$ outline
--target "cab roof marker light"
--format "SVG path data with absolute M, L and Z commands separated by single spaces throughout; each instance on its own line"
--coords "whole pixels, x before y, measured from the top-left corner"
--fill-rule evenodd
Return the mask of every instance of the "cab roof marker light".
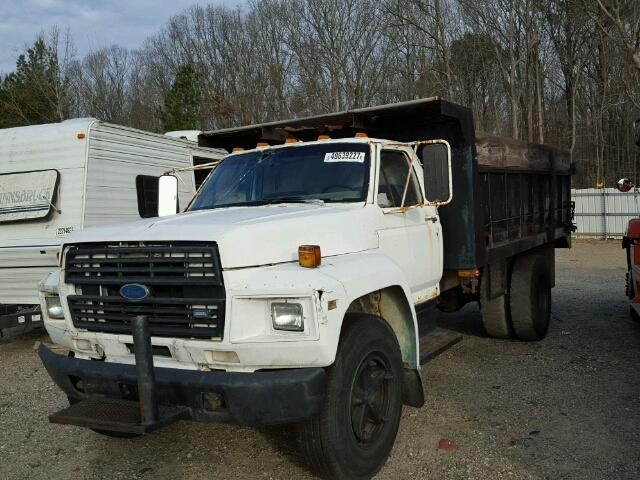
M 362 132 L 358 132 L 353 136 L 356 138 L 368 138 L 368 135 L 366 133 Z
M 287 137 L 285 141 L 285 144 L 291 144 L 296 143 L 299 141 L 295 138 L 291 137 Z

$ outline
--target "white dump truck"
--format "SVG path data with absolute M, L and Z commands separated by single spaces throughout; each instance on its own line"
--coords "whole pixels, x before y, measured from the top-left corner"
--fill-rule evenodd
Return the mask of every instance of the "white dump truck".
M 53 342 L 69 350 L 66 356 L 41 345 L 38 352 L 50 375 L 68 397 L 70 406 L 50 416 L 52 422 L 86 427 L 107 435 L 128 436 L 147 433 L 177 420 L 220 421 L 256 426 L 283 423 L 297 423 L 301 450 L 311 469 L 326 478 L 357 479 L 372 477 L 384 463 L 395 440 L 403 404 L 420 408 L 425 401 L 420 366 L 459 337 L 420 320 L 432 307 L 451 312 L 471 301 L 481 301 L 486 331 L 495 337 L 541 340 L 549 325 L 554 269 L 554 247 L 569 247 L 572 228 L 568 155 L 556 149 L 491 138 L 476 141 L 471 111 L 434 97 L 430 99 L 200 134 L 200 145 L 231 151 L 208 177 L 184 213 L 176 214 L 177 181 L 169 176 L 160 179 L 159 210 L 165 216 L 77 232 L 64 241 L 59 268 L 39 286 L 46 327 Z
M 0 129 L 0 338 L 14 335 L 42 325 L 37 288 L 39 281 L 57 265 L 56 255 L 62 242 L 72 232 L 91 226 L 157 216 L 158 177 L 168 170 L 216 161 L 221 158 L 220 152 L 198 147 L 197 143 L 99 121 L 93 118 L 67 120 L 60 123 Z M 195 191 L 193 171 L 181 175 L 180 202 L 184 208 Z M 187 132 L 175 132 L 183 137 Z

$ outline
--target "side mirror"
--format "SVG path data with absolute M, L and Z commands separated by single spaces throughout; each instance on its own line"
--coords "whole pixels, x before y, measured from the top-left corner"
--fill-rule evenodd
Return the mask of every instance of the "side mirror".
M 158 186 L 158 215 L 159 217 L 174 215 L 178 212 L 178 180 L 176 176 L 172 175 L 163 175 L 159 177 Z
M 617 182 L 616 187 L 619 191 L 625 193 L 629 191 L 635 187 L 635 185 L 627 178 L 622 178 Z
M 445 140 L 430 140 L 421 143 L 420 157 L 422 162 L 426 199 L 429 205 L 445 205 L 451 202 L 453 194 L 452 187 L 452 168 L 451 164 L 452 156 L 452 151 L 449 143 Z
M 640 147 L 640 118 L 633 123 L 634 136 L 635 140 L 635 144 Z

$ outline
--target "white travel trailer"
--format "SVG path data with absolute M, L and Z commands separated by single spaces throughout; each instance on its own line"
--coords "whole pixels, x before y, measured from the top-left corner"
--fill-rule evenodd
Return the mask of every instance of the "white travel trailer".
M 88 118 L 70 120 L 59 123 L 4 129 L 0 130 L 0 337 L 26 331 L 38 325 L 41 319 L 38 303 L 37 285 L 46 274 L 57 267 L 56 254 L 59 246 L 70 232 L 96 225 L 157 216 L 157 178 L 168 170 L 217 161 L 222 155 L 220 151 L 198 147 L 196 143 L 184 139 L 146 132 Z M 180 207 L 185 207 L 195 191 L 197 181 L 192 171 L 183 173 L 178 200 Z

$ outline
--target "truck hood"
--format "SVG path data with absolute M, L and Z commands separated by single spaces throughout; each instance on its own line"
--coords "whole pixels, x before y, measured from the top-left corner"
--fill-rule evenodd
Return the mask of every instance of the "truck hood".
M 306 244 L 320 245 L 323 257 L 362 251 L 379 247 L 375 227 L 376 219 L 381 213 L 374 205 L 352 204 L 319 205 L 307 204 L 284 204 L 248 207 L 235 207 L 188 212 L 164 218 L 155 218 L 84 229 L 69 236 L 65 243 L 136 241 L 217 241 L 223 269 L 238 268 L 295 261 L 298 257 L 298 246 Z

